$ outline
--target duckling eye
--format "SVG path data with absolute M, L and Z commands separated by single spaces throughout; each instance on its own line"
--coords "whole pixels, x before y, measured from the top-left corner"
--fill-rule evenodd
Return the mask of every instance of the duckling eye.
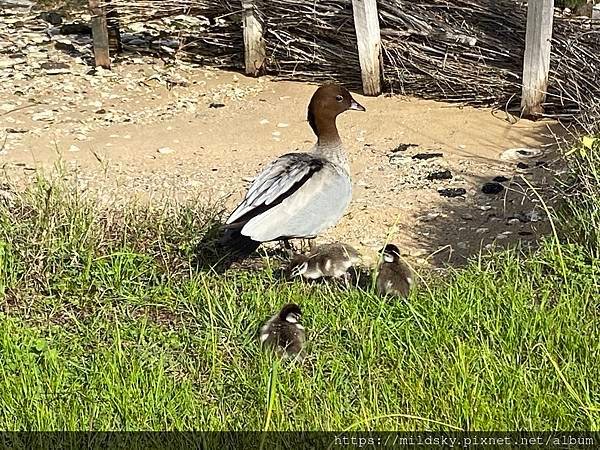
M 342 102 L 343 101 L 343 97 L 342 95 L 338 95 L 337 94 L 336 99 L 338 102 Z

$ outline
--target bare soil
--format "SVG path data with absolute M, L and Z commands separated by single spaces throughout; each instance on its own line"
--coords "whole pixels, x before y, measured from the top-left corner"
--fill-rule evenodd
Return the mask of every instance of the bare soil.
M 87 65 L 74 66 L 70 73 L 3 79 L 0 88 L 0 163 L 4 169 L 3 177 L 23 187 L 41 171 L 50 172 L 59 160 L 80 185 L 104 201 L 140 199 L 157 203 L 166 197 L 180 200 L 198 198 L 213 202 L 223 198 L 230 209 L 241 199 L 253 175 L 274 158 L 289 151 L 308 149 L 315 139 L 306 121 L 306 107 L 316 85 L 247 78 L 240 74 L 182 66 L 166 67 L 146 58 L 136 58 L 115 66 L 114 71 L 91 74 Z M 551 177 L 553 133 L 559 128 L 557 123 L 520 121 L 510 125 L 504 113 L 398 96 L 371 98 L 355 95 L 368 112 L 346 112 L 337 122 L 351 160 L 354 194 L 350 210 L 340 223 L 321 237 L 320 241 L 341 240 L 353 245 L 370 260 L 387 239 L 398 244 L 413 264 L 458 264 L 493 243 L 504 245 L 518 241 L 534 242 L 547 228 L 542 209 L 524 179 L 536 187 L 545 187 Z M 524 161 L 529 168 L 518 170 L 516 161 L 501 161 L 501 152 L 516 147 L 543 149 L 541 158 Z M 501 194 L 482 194 L 481 186 L 499 175 L 508 178 Z M 446 199 L 437 190 L 445 188 L 465 188 L 466 195 Z M 429 181 L 430 173 L 449 170 L 453 178 Z M 422 160 L 411 158 L 418 153 L 443 153 L 441 157 Z

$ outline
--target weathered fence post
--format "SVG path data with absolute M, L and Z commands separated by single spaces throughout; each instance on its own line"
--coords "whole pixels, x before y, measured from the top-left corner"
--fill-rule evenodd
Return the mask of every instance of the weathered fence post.
M 89 7 L 91 15 L 94 54 L 95 58 L 95 65 L 108 69 L 110 68 L 109 45 L 107 22 L 104 8 L 100 6 L 100 0 L 89 0 Z
M 378 95 L 382 92 L 381 83 L 381 39 L 377 6 L 376 0 L 352 0 L 354 21 L 359 55 L 363 92 L 366 95 Z
M 242 0 L 243 20 L 243 29 L 245 60 L 245 73 L 252 76 L 257 76 L 264 66 L 266 55 L 266 50 L 263 32 L 263 27 L 256 10 L 255 5 L 255 0 Z
M 597 4 L 593 6 L 592 11 L 592 16 L 591 16 L 594 21 L 600 21 L 600 4 Z
M 551 46 L 554 6 L 554 0 L 528 0 L 526 39 L 523 69 L 523 82 L 521 106 L 524 117 L 533 117 L 543 113 L 542 104 L 545 100 L 547 89 L 550 64 Z

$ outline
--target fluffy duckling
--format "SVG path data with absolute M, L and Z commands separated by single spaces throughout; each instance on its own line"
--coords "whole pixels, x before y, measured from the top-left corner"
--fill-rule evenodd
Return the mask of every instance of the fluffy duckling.
M 414 281 L 412 272 L 408 265 L 401 260 L 399 248 L 392 244 L 387 244 L 381 251 L 382 255 L 382 259 L 379 264 L 376 285 L 377 292 L 382 296 L 389 295 L 399 297 L 407 297 L 411 288 L 413 287 Z
M 267 321 L 260 331 L 260 340 L 263 346 L 274 348 L 279 357 L 303 359 L 303 348 L 305 340 L 305 331 L 303 326 L 299 323 L 302 315 L 300 307 L 298 305 L 290 303 L 285 305 L 280 312 Z
M 348 269 L 360 262 L 360 254 L 352 247 L 346 244 L 338 243 L 333 244 L 326 244 L 312 249 L 308 255 L 295 255 L 290 265 L 291 273 L 291 277 L 302 276 L 307 279 L 317 279 L 322 277 L 341 278 L 346 278 Z

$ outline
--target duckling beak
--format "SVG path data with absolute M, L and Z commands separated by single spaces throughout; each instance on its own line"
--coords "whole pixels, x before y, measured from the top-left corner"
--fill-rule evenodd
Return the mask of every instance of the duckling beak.
M 365 107 L 360 104 L 355 100 L 352 97 L 351 101 L 350 110 L 363 111 L 363 112 L 366 111 Z

